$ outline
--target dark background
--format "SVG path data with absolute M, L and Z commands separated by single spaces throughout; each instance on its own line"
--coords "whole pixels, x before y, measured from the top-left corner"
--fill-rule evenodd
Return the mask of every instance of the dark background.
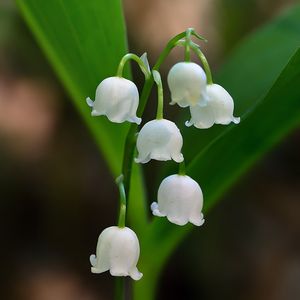
M 108 273 L 98 275 L 90 274 L 89 255 L 94 252 L 98 235 L 104 228 L 115 223 L 117 208 L 117 192 L 114 182 L 89 133 L 86 129 L 19 14 L 13 2 L 0 0 L 0 205 L 1 263 L 0 300 L 79 300 L 112 299 L 113 281 Z M 206 218 L 206 225 L 194 231 L 180 246 L 168 263 L 160 281 L 158 299 L 196 299 L 215 300 L 219 299 L 292 300 L 300 299 L 300 220 L 299 216 L 300 202 L 300 133 L 298 129 L 269 154 L 225 196 L 223 200 Z M 126 0 L 124 6 L 128 29 L 130 50 L 139 54 L 146 50 L 151 64 L 171 36 L 192 25 L 210 40 L 205 50 L 215 72 L 230 51 L 245 35 L 266 22 L 290 5 L 294 1 L 230 0 L 198 1 L 194 0 L 182 1 L 134 1 Z M 151 179 L 159 164 L 146 165 L 145 172 L 150 195 L 154 195 L 158 184 Z M 163 68 L 164 77 L 170 66 L 183 55 L 179 50 L 174 52 Z M 168 108 L 168 114 L 175 117 L 176 113 L 173 108 Z M 153 109 L 148 108 L 146 118 L 153 116 Z M 139 75 L 134 74 L 137 82 L 141 82 Z

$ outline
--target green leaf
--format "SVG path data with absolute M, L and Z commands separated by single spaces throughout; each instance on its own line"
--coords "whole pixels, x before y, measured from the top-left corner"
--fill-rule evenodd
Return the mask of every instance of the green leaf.
M 217 81 L 226 88 L 234 96 L 237 109 L 236 115 L 241 117 L 240 125 L 216 126 L 209 130 L 204 131 L 197 129 L 184 130 L 185 146 L 184 154 L 189 157 L 187 173 L 201 184 L 204 194 L 204 210 L 205 214 L 240 177 L 246 171 L 268 151 L 300 123 L 300 50 L 297 50 L 300 44 L 300 7 L 298 6 L 292 9 L 269 25 L 246 39 L 233 53 L 220 72 Z M 176 246 L 194 227 L 190 226 L 179 227 L 170 223 L 165 219 L 154 218 L 150 227 L 142 239 L 143 254 L 140 268 L 144 273 L 144 280 L 135 284 L 135 295 L 138 300 L 141 295 L 141 291 L 150 286 L 154 288 L 157 282 L 158 275 L 167 259 Z M 154 299 L 152 294 L 148 299 Z
M 111 123 L 105 117 L 93 119 L 90 115 L 90 109 L 86 104 L 85 100 L 87 96 L 94 98 L 96 88 L 100 81 L 107 77 L 115 75 L 119 61 L 126 52 L 126 41 L 124 24 L 119 1 L 103 1 L 93 0 L 85 1 L 83 6 L 81 0 L 73 0 L 65 1 L 55 0 L 49 1 L 29 0 L 24 1 L 18 0 L 17 2 L 26 20 L 49 59 L 58 75 L 72 98 L 77 108 L 94 134 L 97 141 L 112 170 L 116 173 L 120 168 L 122 149 L 127 126 Z
M 86 96 L 94 97 L 96 88 L 100 81 L 109 76 L 115 76 L 120 59 L 127 52 L 126 35 L 120 0 L 90 0 L 82 2 L 81 0 L 70 0 L 66 1 L 58 0 L 45 1 L 35 0 L 16 0 L 25 19 L 50 61 L 86 124 L 91 131 L 114 176 L 120 175 L 121 170 L 123 149 L 125 138 L 128 128 L 128 124 L 115 124 L 110 122 L 104 117 L 93 118 L 90 114 L 90 109 L 86 103 Z M 137 187 L 130 195 L 140 201 L 136 209 L 139 213 L 130 215 L 134 223 L 140 226 L 145 225 L 146 219 L 143 203 L 143 186 L 139 168 L 135 168 L 132 181 Z

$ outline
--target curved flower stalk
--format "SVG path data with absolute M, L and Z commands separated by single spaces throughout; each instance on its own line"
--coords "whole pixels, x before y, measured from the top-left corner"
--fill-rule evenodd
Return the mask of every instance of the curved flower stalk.
M 186 175 L 172 175 L 165 178 L 161 183 L 158 190 L 157 199 L 158 202 L 153 202 L 151 205 L 152 214 L 159 217 L 166 217 L 171 222 L 178 225 L 184 225 L 189 222 L 197 226 L 201 226 L 204 222 L 203 215 L 201 212 L 203 205 L 203 195 L 200 187 L 198 183 L 190 177 Z
M 171 97 L 172 101 L 169 103 L 172 105 L 177 103 L 181 107 L 193 106 L 197 105 L 202 106 L 206 106 L 207 102 L 207 94 L 206 90 L 207 80 L 206 75 L 204 71 L 201 66 L 195 63 L 191 62 L 179 62 L 172 67 L 169 72 L 167 79 L 170 91 L 171 91 Z
M 173 160 L 179 163 L 183 161 L 183 156 L 181 150 L 183 144 L 183 140 L 180 132 L 175 123 L 165 119 L 156 119 L 146 123 L 139 132 L 137 140 L 138 157 L 134 159 L 136 163 L 146 163 L 153 159 L 162 161 Z
M 142 123 L 141 122 L 141 118 L 136 117 L 136 112 L 138 107 L 139 101 L 139 95 L 138 90 L 135 84 L 131 81 L 124 78 L 115 76 L 104 79 L 98 86 L 96 90 L 96 94 L 95 101 L 93 101 L 89 98 L 86 99 L 88 105 L 93 108 L 91 115 L 96 116 L 106 115 L 109 120 L 116 123 L 121 123 L 127 121 L 138 124 Z
M 143 126 L 138 135 L 137 142 L 138 157 L 134 159 L 136 163 L 146 163 L 153 159 L 163 161 L 174 159 L 173 160 L 179 163 L 183 161 L 183 157 L 181 150 L 183 144 L 183 140 L 180 132 L 178 128 L 175 123 L 170 121 L 163 118 L 163 90 L 160 75 L 157 71 L 153 71 L 153 76 L 158 88 L 158 103 L 157 114 L 156 119 L 148 122 Z
M 102 231 L 98 239 L 96 254 L 90 255 L 91 269 L 91 273 L 101 273 L 109 270 L 111 275 L 116 276 L 129 276 L 135 280 L 139 280 L 144 275 L 139 272 L 136 266 L 140 255 L 140 248 L 138 239 L 134 231 L 127 227 L 125 227 L 127 206 L 126 195 L 123 182 L 123 175 L 121 175 L 115 180 L 119 188 L 120 198 L 120 207 L 118 225 L 109 227 Z
M 135 280 L 139 280 L 144 275 L 139 272 L 136 266 L 139 258 L 140 250 L 138 238 L 134 232 L 130 228 L 126 227 L 121 228 L 116 226 L 111 226 L 102 231 L 99 237 L 97 245 L 96 255 L 90 255 L 91 269 L 91 273 L 101 273 L 109 270 L 112 276 L 129 276 Z
M 232 122 L 236 124 L 240 123 L 240 118 L 233 116 L 234 107 L 234 103 L 232 98 L 228 92 L 221 86 L 217 84 L 212 84 L 207 86 L 208 102 L 206 107 L 202 107 L 196 106 L 190 107 L 191 116 L 191 120 L 185 123 L 188 127 L 193 125 L 197 128 L 204 129 L 209 128 L 215 124 L 227 125 Z
M 149 64 L 147 58 L 147 54 L 145 53 L 140 57 L 131 53 L 127 53 L 121 60 L 117 72 L 117 76 L 106 78 L 97 86 L 95 101 L 92 101 L 89 97 L 85 100 L 89 106 L 93 108 L 91 115 L 96 116 L 106 115 L 109 120 L 116 123 L 121 123 L 126 121 L 140 125 L 142 119 L 136 116 L 139 103 L 139 94 L 136 85 L 131 81 L 122 77 L 125 64 L 131 59 L 137 62 L 146 79 L 148 79 L 151 75 Z

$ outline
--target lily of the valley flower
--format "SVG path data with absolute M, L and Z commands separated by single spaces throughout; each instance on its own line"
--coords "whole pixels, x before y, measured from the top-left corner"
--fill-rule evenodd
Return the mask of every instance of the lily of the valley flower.
M 173 160 L 179 163 L 183 161 L 183 156 L 181 150 L 183 144 L 183 140 L 180 132 L 176 124 L 168 120 L 164 119 L 156 119 L 146 123 L 139 132 L 137 140 L 138 157 L 134 160 L 138 163 L 146 163 L 152 159 L 163 161 L 174 159 Z
M 232 98 L 228 92 L 221 86 L 217 84 L 212 84 L 207 86 L 207 91 L 208 99 L 207 106 L 203 107 L 196 106 L 190 107 L 191 116 L 191 120 L 186 122 L 186 126 L 191 126 L 193 125 L 198 128 L 204 129 L 209 128 L 215 124 L 220 124 L 227 125 L 232 122 L 236 124 L 240 123 L 240 118 L 234 117 L 233 115 L 234 107 L 234 103 Z
M 196 105 L 205 106 L 207 102 L 207 98 L 206 89 L 207 80 L 206 75 L 204 71 L 200 66 L 195 63 L 191 62 L 179 62 L 173 66 L 169 72 L 167 80 L 171 93 L 171 98 L 172 100 L 170 104 L 177 104 L 181 107 L 194 106 Z
M 200 187 L 198 183 L 190 177 L 186 175 L 171 175 L 164 179 L 159 186 L 157 198 L 158 202 L 154 202 L 151 204 L 151 208 L 153 215 L 161 217 L 167 217 L 169 221 L 178 225 L 184 225 L 190 222 L 197 226 L 201 226 L 204 222 L 203 215 L 201 212 L 203 205 L 203 195 Z
M 141 122 L 141 118 L 136 117 L 136 112 L 138 107 L 139 101 L 139 95 L 138 90 L 135 84 L 131 81 L 121 77 L 115 76 L 117 77 L 110 77 L 103 80 L 98 86 L 96 90 L 96 94 L 95 101 L 93 101 L 89 98 L 86 99 L 88 105 L 93 108 L 91 113 L 93 117 L 94 116 L 106 115 L 109 120 L 116 123 L 121 123 L 127 121 L 138 124 L 142 123 Z
M 139 258 L 140 250 L 138 239 L 134 231 L 127 227 L 120 228 L 116 226 L 112 226 L 107 228 L 100 234 L 97 245 L 96 255 L 90 255 L 90 261 L 92 265 L 91 270 L 92 273 L 101 273 L 109 270 L 111 275 L 116 276 L 129 276 L 135 280 L 139 280 L 144 275 L 139 272 L 136 266 Z

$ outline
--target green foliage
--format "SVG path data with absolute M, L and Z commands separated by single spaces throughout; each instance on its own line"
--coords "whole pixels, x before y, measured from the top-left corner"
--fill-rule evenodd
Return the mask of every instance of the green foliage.
M 92 133 L 99 148 L 104 156 L 113 175 L 118 176 L 121 172 L 123 150 L 125 138 L 128 128 L 128 124 L 117 124 L 109 122 L 106 118 L 91 118 L 90 109 L 87 105 L 85 100 L 87 96 L 94 98 L 95 90 L 100 81 L 107 77 L 115 76 L 119 62 L 123 55 L 127 53 L 127 42 L 121 4 L 119 0 L 102 1 L 96 0 L 85 1 L 75 0 L 62 1 L 58 0 L 45 1 L 33 0 L 17 0 L 18 5 L 25 19 L 53 66 L 86 124 Z M 145 225 L 146 219 L 146 214 L 144 206 L 144 192 L 139 167 L 134 167 L 132 181 L 137 188 L 132 190 L 131 197 L 141 200 L 136 204 L 134 214 L 129 209 L 129 216 L 137 231 Z
M 236 115 L 241 117 L 241 123 L 236 126 L 215 126 L 210 130 L 183 129 L 184 141 L 184 153 L 187 163 L 187 172 L 201 184 L 205 198 L 205 214 L 217 202 L 224 193 L 243 173 L 286 135 L 292 129 L 300 123 L 300 91 L 298 87 L 300 83 L 300 52 L 296 50 L 300 44 L 300 7 L 297 6 L 287 12 L 269 25 L 250 36 L 233 52 L 218 74 L 216 82 L 221 84 L 234 96 L 236 107 Z M 89 109 L 85 103 L 85 96 L 93 96 L 97 84 L 104 78 L 115 74 L 119 60 L 126 51 L 126 42 L 123 18 L 119 1 L 115 0 L 108 1 L 90 0 L 83 3 L 78 0 L 58 1 L 18 0 L 19 7 L 69 93 L 86 123 L 91 130 L 112 172 L 116 175 L 120 172 L 122 151 L 127 126 L 109 123 L 105 118 L 91 118 Z M 141 259 L 139 267 L 144 274 L 144 278 L 135 284 L 134 291 L 136 299 L 154 299 L 154 292 L 160 271 L 169 256 L 181 240 L 192 228 L 191 226 L 179 227 L 169 223 L 164 219 L 156 218 L 147 225 L 142 178 L 138 165 L 134 165 L 131 193 L 132 200 L 129 208 L 130 220 L 141 241 Z
M 119 0 L 106 1 L 90 0 L 83 3 L 79 0 L 62 1 L 58 0 L 46 1 L 32 0 L 21 1 L 17 2 L 26 20 L 52 64 L 54 68 L 92 132 L 102 151 L 111 169 L 116 173 L 120 170 L 123 144 L 126 133 L 127 126 L 110 123 L 106 118 L 91 118 L 90 110 L 85 101 L 87 95 L 94 99 L 95 89 L 101 80 L 107 77 L 115 75 L 119 61 L 127 51 L 124 24 Z
M 183 128 L 184 144 L 184 154 L 187 159 L 187 173 L 201 184 L 205 199 L 204 209 L 205 213 L 216 203 L 230 186 L 259 159 L 294 128 L 300 124 L 300 92 L 299 88 L 300 80 L 300 52 L 298 48 L 300 44 L 300 7 L 297 6 L 287 12 L 269 25 L 248 37 L 235 50 L 219 72 L 216 81 L 225 87 L 234 97 L 236 106 L 236 115 L 241 117 L 241 124 L 224 127 L 220 125 L 207 130 Z M 143 254 L 140 268 L 144 273 L 144 281 L 148 280 L 148 286 L 142 281 L 135 283 L 136 300 L 140 297 L 143 290 L 147 287 L 149 288 L 148 295 L 154 290 L 158 275 L 164 263 L 177 245 L 194 227 L 190 226 L 181 227 L 171 224 L 166 220 L 155 218 L 148 229 L 147 234 L 142 236 Z M 154 299 L 153 295 L 148 299 Z

